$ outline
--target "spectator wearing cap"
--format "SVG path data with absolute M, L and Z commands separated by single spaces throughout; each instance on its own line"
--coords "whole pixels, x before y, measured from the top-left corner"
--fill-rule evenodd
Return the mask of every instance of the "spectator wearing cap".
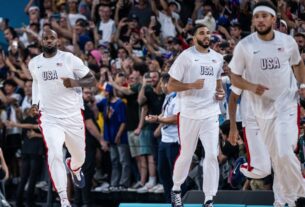
M 164 38 L 171 36 L 175 37 L 177 35 L 176 28 L 176 23 L 179 22 L 180 16 L 175 12 L 176 6 L 168 6 L 173 4 L 177 5 L 178 3 L 171 2 L 171 4 L 169 4 L 165 1 L 167 0 L 161 0 L 162 11 L 161 11 L 157 8 L 156 1 L 157 0 L 152 0 L 151 3 L 152 10 L 156 16 L 161 25 L 161 37 Z
M 26 5 L 25 10 L 27 9 L 26 13 L 27 12 L 29 16 L 29 21 L 31 22 L 40 23 L 40 10 L 38 6 L 33 5 L 28 7 Z
M 114 41 L 114 37 L 116 30 L 116 28 L 115 23 L 113 19 L 111 19 L 111 9 L 110 5 L 106 4 L 102 4 L 98 6 L 98 20 L 96 24 L 98 28 L 98 31 L 100 36 L 99 40 L 99 44 L 100 44 L 104 42 L 112 42 Z
M 104 96 L 106 97 L 99 102 L 98 101 L 97 106 L 99 110 L 103 115 L 104 121 L 104 139 L 109 143 L 110 147 L 110 155 L 112 168 L 111 175 L 111 185 L 109 189 L 111 191 L 116 191 L 119 189 L 123 190 L 129 188 L 130 176 L 130 154 L 128 144 L 126 126 L 126 105 L 120 98 L 116 97 L 114 93 L 113 88 L 109 83 L 105 83 L 104 88 Z
M 285 20 L 281 19 L 280 19 L 278 27 L 278 30 L 283 33 L 287 34 L 288 32 L 288 26 Z
M 102 56 L 99 50 L 95 49 L 93 51 L 92 49 L 89 53 L 87 63 L 88 61 L 88 67 L 93 71 L 96 73 L 98 72 L 101 65 L 102 60 Z
M 60 13 L 62 14 L 67 12 L 66 6 L 67 8 L 67 4 L 66 0 L 57 0 L 56 5 L 55 3 L 56 7 L 56 10 Z
M 140 1 L 136 2 L 135 3 L 130 10 L 128 17 L 129 17 L 133 14 L 134 14 L 138 17 L 142 17 L 140 18 L 139 19 L 139 27 L 148 26 L 150 22 L 150 17 L 154 15 L 153 11 L 152 13 L 151 5 L 150 5 L 148 0 L 138 0 Z
M 83 15 L 89 20 L 91 19 L 91 13 L 90 9 L 91 5 L 90 1 L 81 0 L 81 2 L 79 4 L 78 8 L 78 12 Z

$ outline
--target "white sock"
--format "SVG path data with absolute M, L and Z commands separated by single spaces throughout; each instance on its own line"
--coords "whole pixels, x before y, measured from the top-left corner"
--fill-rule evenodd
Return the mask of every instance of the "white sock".
M 210 200 L 213 200 L 213 196 L 206 196 L 205 199 L 204 203 L 205 203 Z
M 155 185 L 156 183 L 156 177 L 155 176 L 151 176 L 150 175 L 149 180 L 148 182 Z
M 180 186 L 176 186 L 174 185 L 172 189 L 172 191 L 181 191 L 181 190 Z

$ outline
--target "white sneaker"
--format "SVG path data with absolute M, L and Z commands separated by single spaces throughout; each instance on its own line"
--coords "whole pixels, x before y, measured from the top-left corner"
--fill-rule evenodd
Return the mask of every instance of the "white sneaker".
M 108 191 L 109 187 L 109 183 L 105 182 L 103 183 L 99 186 L 93 189 L 93 191 L 97 192 L 101 192 Z
M 164 193 L 164 188 L 162 184 L 158 184 L 154 191 L 152 192 L 156 194 L 160 194 Z
M 137 193 L 147 193 L 149 190 L 150 189 L 154 187 L 155 185 L 155 184 L 147 182 L 145 185 L 137 190 Z
M 158 184 L 154 186 L 148 190 L 148 192 L 153 193 L 156 189 L 160 187 L 161 184 Z
M 133 185 L 129 188 L 128 187 L 127 191 L 132 192 L 136 192 L 139 188 L 143 187 L 143 186 L 139 180 L 138 182 Z
M 41 181 L 39 182 L 34 186 L 37 188 L 41 188 L 48 185 L 49 184 L 45 181 Z

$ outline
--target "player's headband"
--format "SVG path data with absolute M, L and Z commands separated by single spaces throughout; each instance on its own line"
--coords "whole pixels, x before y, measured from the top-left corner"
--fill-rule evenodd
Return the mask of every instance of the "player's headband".
M 260 6 L 256 7 L 253 11 L 253 15 L 254 15 L 259 12 L 265 12 L 269 13 L 274 16 L 276 16 L 276 14 L 275 10 L 274 10 L 271 8 L 267 6 Z

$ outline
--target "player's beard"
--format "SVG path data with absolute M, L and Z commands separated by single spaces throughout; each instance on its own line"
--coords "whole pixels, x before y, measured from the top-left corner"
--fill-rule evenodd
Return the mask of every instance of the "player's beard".
M 272 26 L 271 26 L 266 29 L 262 31 L 260 31 L 256 28 L 255 28 L 258 34 L 261 35 L 265 35 L 269 33 L 272 29 Z
M 57 48 L 56 47 L 52 47 L 42 46 L 42 51 L 45 53 L 50 55 L 55 53 L 57 50 Z
M 206 44 L 202 41 L 197 39 L 197 41 L 198 45 L 199 45 L 205 49 L 207 49 L 209 46 L 209 44 Z

